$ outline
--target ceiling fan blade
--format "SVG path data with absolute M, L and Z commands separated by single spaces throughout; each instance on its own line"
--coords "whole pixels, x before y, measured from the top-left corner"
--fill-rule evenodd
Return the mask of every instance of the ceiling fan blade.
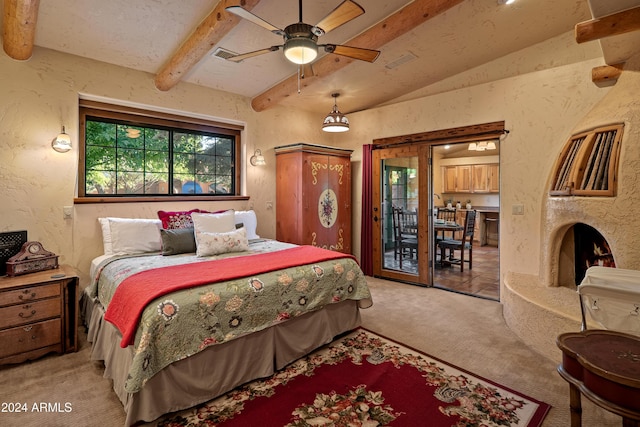
M 369 62 L 373 62 L 379 57 L 380 51 L 362 48 L 341 45 L 337 45 L 327 44 L 328 45 L 323 45 L 326 52 L 340 55 L 355 59 L 361 60 Z
M 264 54 L 275 51 L 279 50 L 280 46 L 271 46 L 271 47 L 250 52 L 227 57 L 226 59 L 233 62 L 239 62 L 246 59 Z
M 359 16 L 365 12 L 361 6 L 350 0 L 345 0 L 319 22 L 313 29 L 315 35 L 319 36 L 325 34 Z
M 248 11 L 240 6 L 228 6 L 225 10 L 249 21 L 266 29 L 275 34 L 279 35 L 284 36 L 284 31 L 274 26 L 268 22 Z

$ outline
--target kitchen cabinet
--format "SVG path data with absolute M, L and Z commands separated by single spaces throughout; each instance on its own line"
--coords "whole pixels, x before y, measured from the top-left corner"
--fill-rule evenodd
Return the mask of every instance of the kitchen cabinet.
M 499 193 L 500 191 L 499 167 L 499 164 L 490 164 L 488 170 L 488 185 L 490 193 Z
M 472 180 L 471 173 L 471 165 L 459 165 L 455 166 L 447 166 L 443 167 L 443 193 L 467 193 L 471 192 L 471 184 Z
M 472 177 L 471 182 L 471 193 L 499 193 L 499 164 L 475 164 L 471 166 L 472 171 L 471 173 Z
M 275 148 L 276 156 L 276 240 L 303 245 L 311 245 L 346 253 L 351 253 L 351 150 L 307 144 L 295 144 Z
M 489 165 L 485 164 L 481 164 L 477 165 L 472 165 L 472 185 L 474 193 L 485 193 L 489 192 Z

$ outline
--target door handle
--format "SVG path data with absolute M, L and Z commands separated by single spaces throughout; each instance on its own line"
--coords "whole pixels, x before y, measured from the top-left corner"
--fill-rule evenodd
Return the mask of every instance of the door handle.
M 376 216 L 374 216 L 373 219 L 376 223 L 378 221 L 378 217 Z

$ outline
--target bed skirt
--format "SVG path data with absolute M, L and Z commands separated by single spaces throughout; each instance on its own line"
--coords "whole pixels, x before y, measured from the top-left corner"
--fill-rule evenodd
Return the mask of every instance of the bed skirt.
M 103 361 L 105 366 L 104 377 L 112 379 L 114 390 L 124 407 L 126 414 L 126 427 L 141 421 L 150 422 L 164 414 L 188 408 L 217 397 L 251 380 L 269 376 L 293 361 L 332 341 L 336 336 L 360 326 L 360 315 L 357 301 L 350 300 L 328 305 L 321 309 L 226 343 L 211 346 L 188 358 L 173 363 L 154 376 L 136 393 L 128 393 L 124 387 L 133 356 L 133 345 L 123 349 L 119 345 L 122 336 L 113 325 L 105 321 L 103 307 L 83 294 L 83 312 L 88 331 L 88 341 L 92 344 L 91 359 Z

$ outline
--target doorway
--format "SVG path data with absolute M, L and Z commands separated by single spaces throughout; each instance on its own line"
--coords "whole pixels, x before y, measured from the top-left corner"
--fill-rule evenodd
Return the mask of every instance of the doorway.
M 475 211 L 475 223 L 473 227 L 473 235 L 469 237 L 472 254 L 472 266 L 465 261 L 464 269 L 442 263 L 436 259 L 432 269 L 432 283 L 434 287 L 492 300 L 500 300 L 499 240 L 500 206 L 499 168 L 500 162 L 500 141 L 495 139 L 491 150 L 469 150 L 470 142 L 432 145 L 433 208 L 436 219 L 438 210 L 449 211 L 455 218 L 455 224 L 463 225 L 468 211 Z M 442 237 L 461 240 L 463 231 L 456 231 Z
M 499 173 L 499 148 L 491 153 L 471 152 L 468 144 L 489 140 L 496 145 L 504 131 L 504 121 L 480 125 L 384 139 L 373 145 L 371 169 L 372 175 L 372 235 L 373 275 L 423 286 L 432 286 L 499 301 L 499 177 L 493 174 Z M 473 243 L 473 266 L 462 269 L 440 259 L 440 246 L 437 242 L 434 226 L 438 209 L 445 207 L 449 199 L 455 209 L 457 201 L 465 205 L 468 200 L 477 216 Z M 449 184 L 454 183 L 449 166 L 459 166 L 461 173 L 461 186 L 452 189 Z M 461 225 L 465 221 L 466 206 L 461 206 L 454 222 Z M 477 186 L 470 187 L 474 179 Z M 455 234 L 448 239 L 456 239 Z M 489 176 L 494 178 L 490 183 Z

